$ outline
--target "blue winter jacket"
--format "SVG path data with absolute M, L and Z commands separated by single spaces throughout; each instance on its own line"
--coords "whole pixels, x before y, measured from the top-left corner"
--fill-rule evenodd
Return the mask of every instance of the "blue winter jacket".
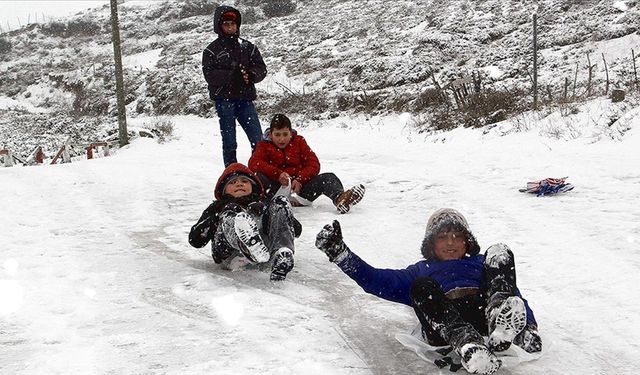
M 434 259 L 422 260 L 404 269 L 379 269 L 371 266 L 354 253 L 349 251 L 347 256 L 337 264 L 342 271 L 362 287 L 365 292 L 390 301 L 412 306 L 411 299 L 411 287 L 416 279 L 422 277 L 429 277 L 437 281 L 445 294 L 450 291 L 457 288 L 475 288 L 480 289 L 483 271 L 484 254 L 477 255 L 457 260 L 440 261 Z M 537 326 L 533 312 L 529 307 L 527 301 L 523 298 L 527 311 L 527 324 Z M 517 295 L 521 296 L 518 290 Z

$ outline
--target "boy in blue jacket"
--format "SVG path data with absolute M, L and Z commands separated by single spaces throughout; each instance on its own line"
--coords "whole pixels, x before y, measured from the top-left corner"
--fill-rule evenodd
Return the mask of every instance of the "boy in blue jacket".
M 493 353 L 508 349 L 512 343 L 531 353 L 542 351 L 542 344 L 533 313 L 517 288 L 513 252 L 504 244 L 493 245 L 483 254 L 463 215 L 456 210 L 445 208 L 437 211 L 429 218 L 421 249 L 424 259 L 404 269 L 380 269 L 372 267 L 350 250 L 343 241 L 340 225 L 338 221 L 324 227 L 317 235 L 316 246 L 328 255 L 330 261 L 335 263 L 367 292 L 390 301 L 412 306 L 421 324 L 424 338 L 432 346 L 450 345 L 460 356 L 462 365 L 471 373 L 493 374 L 502 363 Z M 489 336 L 487 345 L 482 336 Z

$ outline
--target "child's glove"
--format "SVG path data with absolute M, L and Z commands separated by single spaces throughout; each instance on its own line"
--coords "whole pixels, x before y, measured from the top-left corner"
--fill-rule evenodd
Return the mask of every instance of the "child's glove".
M 541 338 L 536 328 L 531 325 L 527 325 L 523 331 L 514 338 L 513 343 L 517 345 L 529 353 L 536 353 L 542 351 L 542 343 Z
M 334 220 L 332 225 L 326 224 L 323 228 L 317 235 L 315 244 L 317 248 L 323 251 L 329 258 L 330 262 L 338 263 L 344 259 L 348 254 L 350 250 L 343 241 L 340 224 L 337 220 Z

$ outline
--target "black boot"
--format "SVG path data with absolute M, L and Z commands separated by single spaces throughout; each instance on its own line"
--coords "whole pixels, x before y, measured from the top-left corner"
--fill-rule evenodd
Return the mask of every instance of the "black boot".
M 215 263 L 219 264 L 228 258 L 234 253 L 234 249 L 229 245 L 221 231 L 215 233 L 212 243 L 212 257 Z
M 459 312 L 451 301 L 444 294 L 437 282 L 430 278 L 426 277 L 417 279 L 412 286 L 411 294 L 414 309 L 420 321 L 428 341 L 432 345 L 439 342 L 444 342 L 450 345 L 460 355 L 462 364 L 470 373 L 490 374 L 496 371 L 501 365 L 501 361 L 485 346 L 483 337 L 471 324 L 463 320 Z
M 485 313 L 489 330 L 489 347 L 495 351 L 503 351 L 508 349 L 515 337 L 522 332 L 526 324 L 526 312 L 524 301 L 517 294 L 515 263 L 512 251 L 505 244 L 497 244 L 491 246 L 486 252 L 484 266 L 488 298 Z

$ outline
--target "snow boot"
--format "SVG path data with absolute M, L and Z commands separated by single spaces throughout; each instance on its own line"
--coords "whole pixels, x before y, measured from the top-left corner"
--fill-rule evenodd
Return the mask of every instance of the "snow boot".
M 476 374 L 493 374 L 499 369 L 502 363 L 484 344 L 470 343 L 462 346 L 460 350 L 461 364 L 469 373 Z
M 271 281 L 281 281 L 285 279 L 287 274 L 291 271 L 294 265 L 293 251 L 290 248 L 283 247 L 275 252 L 273 260 L 272 271 L 270 277 Z
M 211 248 L 212 248 L 212 257 L 215 263 L 219 264 L 228 258 L 236 251 L 226 240 L 223 233 L 221 227 L 214 235 Z
M 488 347 L 497 352 L 508 349 L 515 337 L 522 332 L 526 324 L 526 310 L 523 299 L 517 296 L 515 264 L 512 251 L 504 244 L 494 244 L 485 253 L 484 270 L 486 275 L 488 296 L 485 314 L 489 331 Z
M 503 351 L 509 348 L 514 338 L 522 332 L 526 325 L 526 312 L 524 302 L 521 297 L 512 296 L 505 299 L 500 306 L 489 311 L 489 334 L 488 347 L 497 352 Z
M 513 344 L 518 346 L 524 350 L 529 353 L 537 353 L 542 351 L 542 341 L 540 336 L 536 328 L 531 325 L 527 325 L 524 330 L 513 339 Z
M 363 184 L 359 184 L 339 194 L 334 203 L 336 207 L 341 214 L 347 213 L 351 207 L 355 205 L 361 201 L 365 193 L 365 188 Z
M 252 217 L 247 213 L 241 212 L 236 215 L 234 221 L 234 230 L 239 240 L 240 250 L 250 261 L 257 263 L 264 263 L 270 260 L 270 254 L 261 237 L 256 223 Z

